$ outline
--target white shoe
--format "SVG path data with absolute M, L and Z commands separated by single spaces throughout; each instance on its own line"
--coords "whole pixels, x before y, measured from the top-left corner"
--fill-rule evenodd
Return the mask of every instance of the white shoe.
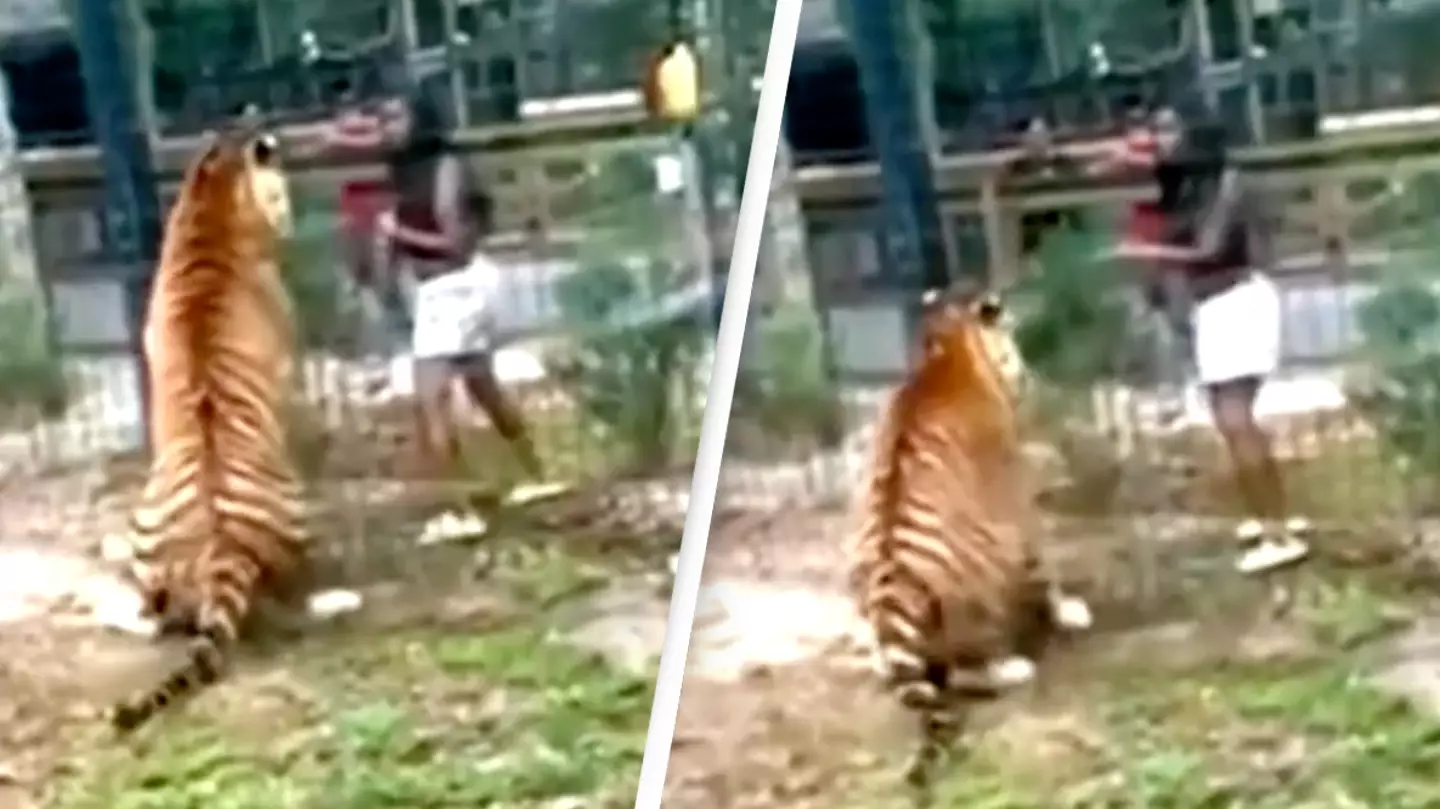
M 1294 537 L 1310 536 L 1314 529 L 1310 521 L 1302 517 L 1292 517 L 1287 519 L 1284 525 L 1285 536 Z
M 1243 544 L 1257 543 L 1263 540 L 1266 534 L 1266 528 L 1263 522 L 1252 518 L 1242 522 L 1235 528 L 1235 537 L 1237 541 Z
M 505 505 L 515 506 L 528 504 L 558 496 L 566 493 L 570 490 L 570 486 L 564 482 L 551 481 L 547 482 L 535 482 L 523 483 L 514 487 L 506 496 L 504 500 Z
M 1236 568 L 1240 573 L 1248 575 L 1269 572 L 1301 561 L 1309 555 L 1309 545 L 1296 537 L 1288 536 L 1281 539 L 1265 539 L 1243 551 L 1236 563 Z

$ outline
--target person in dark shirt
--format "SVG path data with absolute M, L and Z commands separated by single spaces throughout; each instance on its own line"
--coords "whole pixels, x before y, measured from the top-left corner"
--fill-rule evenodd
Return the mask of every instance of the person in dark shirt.
M 1302 561 L 1308 554 L 1307 523 L 1290 515 L 1283 481 L 1269 439 L 1254 415 L 1255 404 L 1264 381 L 1279 368 L 1281 305 L 1278 287 L 1258 265 L 1264 263 L 1257 253 L 1259 219 L 1252 194 L 1247 193 L 1241 175 L 1229 162 L 1223 125 L 1198 115 L 1196 120 L 1183 122 L 1180 138 L 1163 146 L 1155 167 L 1163 226 L 1160 240 L 1128 243 L 1121 252 L 1124 256 L 1158 264 L 1183 278 L 1190 300 L 1196 373 L 1207 395 L 1212 417 L 1228 448 L 1248 518 L 1237 528 L 1237 537 L 1245 546 L 1236 566 L 1244 573 L 1261 573 Z
M 1154 369 L 1158 374 L 1157 380 L 1170 390 L 1162 417 L 1169 423 L 1183 416 L 1185 392 L 1191 381 L 1192 340 L 1188 291 L 1180 273 L 1171 271 L 1164 265 L 1153 266 L 1139 262 L 1141 292 L 1152 317 L 1156 318 Z M 1160 155 L 1173 145 L 1180 135 L 1178 116 L 1173 108 L 1163 107 L 1153 110 L 1137 105 L 1129 110 L 1123 135 L 1114 148 L 1087 167 L 1092 175 L 1123 178 L 1137 182 L 1153 180 Z M 1126 254 L 1129 245 L 1148 245 L 1164 239 L 1166 218 L 1154 199 L 1133 202 L 1128 209 L 1117 254 Z
M 360 281 L 378 293 L 392 328 L 409 338 L 416 353 L 413 367 L 417 428 L 428 458 L 441 463 L 459 461 L 458 433 L 451 414 L 451 383 L 458 378 L 474 403 L 484 409 L 497 429 L 514 448 L 527 473 L 539 477 L 542 469 L 524 418 L 495 375 L 493 347 L 485 344 L 486 324 L 442 323 L 440 331 L 454 334 L 456 344 L 439 351 L 421 345 L 421 331 L 436 332 L 417 321 L 417 307 L 429 282 L 463 273 L 496 273 L 500 269 L 479 254 L 478 247 L 493 225 L 493 201 L 454 146 L 445 109 L 435 95 L 420 86 L 409 95 L 347 112 L 323 131 L 320 146 L 328 151 L 362 151 L 382 158 L 387 168 L 384 182 L 351 189 L 346 212 L 354 231 L 369 235 L 372 254 Z M 456 315 L 447 306 L 440 319 Z
M 427 439 L 430 450 L 458 461 L 459 445 L 450 405 L 451 380 L 458 377 L 474 403 L 484 409 L 499 433 L 510 443 L 527 473 L 538 478 L 542 469 L 524 418 L 495 375 L 493 347 L 487 344 L 492 331 L 484 321 L 465 325 L 439 322 L 442 331 L 455 333 L 457 344 L 438 351 L 421 346 L 421 334 L 427 327 L 421 316 L 445 320 L 455 314 L 449 304 L 432 316 L 420 311 L 423 302 L 437 298 L 429 292 L 447 288 L 440 298 L 461 291 L 472 300 L 492 285 L 501 269 L 478 252 L 482 240 L 493 230 L 494 200 L 472 172 L 463 155 L 455 148 L 444 108 L 434 94 L 418 89 L 410 98 L 406 113 L 387 121 L 391 143 L 386 162 L 395 207 L 376 218 L 383 248 L 382 263 L 396 268 L 388 274 L 411 284 L 408 296 L 415 318 L 415 385 L 422 421 L 432 429 Z M 475 277 L 475 282 L 459 286 L 452 284 L 462 273 Z M 472 307 L 466 307 L 466 317 L 473 319 Z M 486 284 L 478 280 L 481 275 L 491 278 Z

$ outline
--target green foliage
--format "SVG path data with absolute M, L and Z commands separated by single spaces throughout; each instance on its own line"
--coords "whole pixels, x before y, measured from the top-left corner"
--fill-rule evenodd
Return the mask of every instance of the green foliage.
M 1107 242 L 1100 232 L 1064 230 L 1049 235 L 1041 247 L 1035 270 L 1014 289 L 1012 308 L 1020 315 L 1015 337 L 1032 371 L 1041 379 L 1059 388 L 1079 388 L 1116 377 L 1126 370 L 1136 342 L 1132 324 L 1132 306 L 1126 295 L 1128 283 L 1119 262 L 1100 261 L 1093 258 Z
M 1422 475 L 1440 475 L 1440 374 L 1440 295 L 1436 291 L 1433 271 L 1419 269 L 1438 258 L 1433 248 L 1411 265 L 1394 268 L 1383 278 L 1376 294 L 1359 307 L 1358 322 L 1373 378 L 1364 390 L 1354 392 L 1355 399 L 1371 418 L 1388 450 L 1412 463 Z
M 312 209 L 297 216 L 295 235 L 285 247 L 283 277 L 293 303 L 300 347 L 344 353 L 353 347 L 361 332 L 362 316 L 354 295 L 347 285 L 343 257 L 337 248 L 337 236 L 333 211 Z
M 768 442 L 813 438 L 823 446 L 834 446 L 842 440 L 844 431 L 844 412 L 837 387 L 829 372 L 824 352 L 824 338 L 813 309 L 804 302 L 789 302 L 767 317 L 761 317 L 746 347 L 742 367 L 743 384 L 737 383 L 735 403 L 736 415 L 752 421 L 764 434 Z
M 60 357 L 52 351 L 47 341 L 36 338 L 45 333 L 44 313 L 29 298 L 21 296 L 0 296 L 0 350 L 0 422 L 59 416 L 68 404 L 69 384 Z
M 556 297 L 570 329 L 576 333 L 575 343 L 562 362 L 561 376 L 569 380 L 583 415 L 607 442 L 612 442 L 624 454 L 624 470 L 636 472 L 652 471 L 669 465 L 682 441 L 688 446 L 689 431 L 703 405 L 694 384 L 705 353 L 705 331 L 690 316 L 611 328 L 616 318 L 642 308 L 676 286 L 678 272 L 663 260 L 649 259 L 639 267 L 620 260 L 602 259 L 588 264 L 558 285 Z

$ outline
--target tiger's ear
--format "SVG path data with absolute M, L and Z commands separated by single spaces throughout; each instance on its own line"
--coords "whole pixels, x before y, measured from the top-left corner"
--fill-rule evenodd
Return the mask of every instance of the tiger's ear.
M 204 131 L 199 137 L 198 147 L 193 158 L 192 169 L 196 176 L 206 176 L 215 168 L 216 162 L 220 159 L 224 146 L 224 140 L 223 133 L 213 128 Z

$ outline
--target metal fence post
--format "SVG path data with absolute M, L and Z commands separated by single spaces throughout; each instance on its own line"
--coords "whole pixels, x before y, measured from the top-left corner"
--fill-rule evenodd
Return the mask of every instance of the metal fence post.
M 142 125 L 133 58 L 135 39 L 132 16 L 116 6 L 129 0 L 78 0 L 74 29 L 86 90 L 87 106 L 100 157 L 104 183 L 106 238 L 106 253 L 122 274 L 130 346 L 140 366 L 140 402 L 148 415 L 148 393 L 141 345 L 144 310 L 159 250 L 161 217 L 149 134 Z
M 909 286 L 941 287 L 949 282 L 945 244 L 931 158 L 924 136 L 909 39 L 910 29 L 903 4 L 890 0 L 847 0 L 850 14 L 850 28 L 871 134 L 881 173 L 882 248 L 886 259 L 886 271 Z

